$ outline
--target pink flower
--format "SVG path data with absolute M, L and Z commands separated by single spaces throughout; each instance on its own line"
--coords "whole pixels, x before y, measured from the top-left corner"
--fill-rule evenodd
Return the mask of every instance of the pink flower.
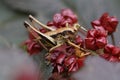
M 77 45 L 80 45 L 80 47 L 84 47 L 84 42 L 82 38 L 78 35 L 77 37 L 76 35 L 75 42 Z
M 49 55 L 46 56 L 46 58 L 49 62 L 50 61 L 54 68 L 53 72 L 63 73 L 66 72 L 73 72 L 79 70 L 83 65 L 83 64 L 84 59 L 83 58 L 79 58 L 73 53 L 75 52 L 73 47 L 67 45 L 63 45 L 55 49 L 53 50 L 55 51 L 50 52 Z M 69 50 L 68 49 L 70 49 L 70 53 Z
M 67 23 L 70 25 L 72 25 L 78 21 L 77 16 L 69 9 L 63 9 L 62 8 L 61 13 L 56 13 L 53 17 L 53 21 L 50 21 L 46 24 L 49 26 L 53 26 L 57 28 L 64 27 L 66 26 L 66 22 Z
M 109 14 L 108 13 L 104 13 L 100 18 L 99 20 L 92 21 L 91 23 L 94 28 L 102 26 L 100 27 L 102 27 L 106 30 L 107 30 L 109 34 L 113 34 L 111 33 L 115 32 L 116 28 L 117 28 L 118 22 L 117 18 L 113 16 L 109 16 Z
M 34 41 L 29 39 L 30 40 L 26 40 L 24 43 L 25 47 L 26 45 L 27 52 L 31 55 L 39 53 L 42 49 L 42 48 L 38 43 Z
M 107 34 L 107 32 L 101 27 L 100 27 L 93 29 L 89 30 L 87 34 L 87 38 L 85 38 L 85 44 L 87 49 L 95 50 L 99 49 L 104 48 L 104 47 L 107 43 L 107 38 L 106 40 Z
M 104 50 L 104 54 L 102 54 L 102 57 L 106 59 L 107 60 L 111 61 L 112 62 L 116 62 L 120 61 L 120 48 L 113 45 L 108 44 L 108 45 L 105 46 Z
M 65 19 L 70 18 L 72 21 L 72 23 L 76 23 L 78 20 L 77 21 L 77 16 L 69 9 L 62 9 L 61 13 L 62 15 Z
M 72 55 L 72 56 L 67 57 L 64 62 L 65 67 L 68 67 L 68 72 L 74 72 L 80 69 L 83 65 L 83 63 L 84 59 L 80 59 L 75 56 Z
M 53 18 L 53 22 L 55 26 L 59 28 L 59 27 L 63 27 L 61 25 L 63 20 L 63 16 L 59 13 L 58 13 L 54 15 Z

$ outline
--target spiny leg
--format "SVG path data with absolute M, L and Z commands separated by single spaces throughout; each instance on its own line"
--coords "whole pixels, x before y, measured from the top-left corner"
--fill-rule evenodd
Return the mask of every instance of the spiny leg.
M 29 19 L 32 23 L 34 26 L 34 22 L 35 22 L 41 26 L 42 27 L 51 31 L 52 31 L 56 30 L 52 28 L 47 26 L 48 25 L 45 25 L 36 19 L 31 15 L 29 15 Z
M 80 49 L 80 47 L 69 40 L 67 40 L 67 42 L 68 44 L 77 48 Z
M 47 40 L 50 44 L 55 45 L 55 40 L 52 37 L 48 36 L 40 32 L 41 32 L 34 28 L 33 26 L 31 26 L 27 21 L 24 22 L 24 24 L 26 28 L 29 29 L 29 28 L 31 29 L 34 31 L 40 36 L 40 38 L 46 39 L 45 41 Z M 41 42 L 40 42 L 42 45 L 45 45 Z M 44 46 L 43 46 L 44 47 Z
M 80 47 L 80 44 L 79 46 L 69 40 L 67 40 L 67 43 L 72 46 L 76 48 L 81 49 L 83 51 L 88 51 L 86 50 L 85 49 Z
M 35 38 L 40 44 L 44 49 L 48 50 L 41 41 L 40 42 L 41 37 L 29 27 L 26 27 L 27 29 Z M 27 26 L 26 23 L 23 25 Z
M 63 44 L 59 44 L 55 46 L 50 49 L 49 52 L 50 52 L 56 48 L 61 46 Z
M 86 51 L 86 50 L 75 44 L 69 40 L 68 39 L 67 43 L 72 46 L 75 47 L 76 51 L 76 55 L 79 57 L 83 57 L 89 55 L 90 53 Z

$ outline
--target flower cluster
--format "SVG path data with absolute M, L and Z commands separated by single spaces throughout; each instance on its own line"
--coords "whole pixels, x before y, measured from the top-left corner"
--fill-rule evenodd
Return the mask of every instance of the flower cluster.
M 72 25 L 78 21 L 77 16 L 69 9 L 63 9 L 62 8 L 61 13 L 56 13 L 53 17 L 53 21 L 50 21 L 46 24 L 49 26 L 53 26 L 57 28 L 64 27 L 65 27 L 66 23 L 70 24 L 71 25 Z
M 106 30 L 107 30 L 109 34 L 113 34 L 111 33 L 115 32 L 116 28 L 117 28 L 118 22 L 117 18 L 113 16 L 109 16 L 109 14 L 108 13 L 104 13 L 100 18 L 100 19 L 93 21 L 91 23 L 93 27 L 94 28 L 98 27 L 102 27 Z
M 101 54 L 102 57 L 109 61 L 114 62 L 119 62 L 120 60 L 120 48 L 110 44 L 109 44 L 105 46 L 104 50 L 104 54 Z
M 107 14 L 109 13 L 104 13 L 100 18 L 99 20 L 95 20 L 91 22 L 92 26 L 94 29 L 88 30 L 87 34 L 87 38 L 85 40 L 85 44 L 87 49 L 94 50 L 103 49 L 103 54 L 100 54 L 101 56 L 107 60 L 114 62 L 116 62 L 120 61 L 119 54 L 120 56 L 120 48 L 113 45 L 108 44 L 107 37 L 107 35 L 109 35 L 113 33 L 113 31 L 114 33 L 117 27 L 118 23 L 118 22 L 117 18 L 113 16 L 112 17 Z
M 117 27 L 118 23 L 118 22 L 117 18 L 113 16 L 112 17 L 107 14 L 109 13 L 105 13 L 99 18 L 101 19 L 97 20 L 91 22 L 92 26 L 94 29 L 88 30 L 87 34 L 87 38 L 85 40 L 86 48 L 91 50 L 95 50 L 94 51 L 99 49 L 103 49 L 103 53 L 100 54 L 100 56 L 101 56 L 107 60 L 113 62 L 119 62 L 120 60 L 120 48 L 110 44 L 108 44 L 107 37 L 109 35 L 113 33 L 113 31 L 114 33 Z
M 63 72 L 73 72 L 79 70 L 83 65 L 84 58 L 80 58 L 75 55 L 76 50 L 75 49 L 74 47 L 67 45 L 63 44 L 65 45 L 62 45 L 59 47 L 55 49 L 47 55 L 46 59 L 50 61 L 54 67 L 54 70 L 52 71 L 60 73 Z
M 97 28 L 89 30 L 88 30 L 87 34 L 87 38 L 85 40 L 85 44 L 87 49 L 95 50 L 99 49 L 104 48 L 107 43 L 107 38 L 106 40 L 107 35 L 107 31 L 103 30 L 105 29 L 101 27 L 97 27 Z
M 26 48 L 27 51 L 30 55 L 38 53 L 42 50 L 42 47 L 35 41 L 31 39 L 29 39 L 25 41 L 24 44 Z

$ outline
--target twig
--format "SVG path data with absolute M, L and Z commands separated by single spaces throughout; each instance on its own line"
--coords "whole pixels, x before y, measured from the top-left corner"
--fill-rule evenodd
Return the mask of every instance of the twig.
M 111 36 L 112 44 L 115 45 L 115 41 L 114 34 L 111 34 Z

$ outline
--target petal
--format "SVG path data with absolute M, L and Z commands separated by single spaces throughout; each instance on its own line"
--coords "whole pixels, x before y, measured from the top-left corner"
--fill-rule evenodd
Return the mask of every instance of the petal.
M 64 44 L 54 49 L 54 51 L 56 51 L 64 53 L 66 52 L 66 48 L 68 48 L 68 45 Z
M 58 73 L 64 72 L 62 71 L 64 70 L 62 66 L 58 65 L 57 66 Z
M 53 20 L 54 24 L 59 27 L 60 23 L 61 24 L 63 17 L 61 14 L 58 13 L 54 15 Z
M 27 51 L 32 55 L 33 54 L 37 54 L 38 53 L 42 50 L 40 46 L 41 45 L 35 45 L 37 44 L 33 45 L 33 47 L 31 44 L 31 48 Z
M 111 34 L 115 31 L 115 27 L 114 29 L 109 23 L 109 25 L 107 24 L 105 25 L 104 26 L 105 30 L 107 30 L 109 34 Z
M 120 48 L 118 47 L 114 47 L 112 51 L 113 56 L 114 55 L 118 55 L 119 57 L 120 53 Z
M 68 9 L 62 9 L 61 13 L 63 17 L 64 16 L 70 16 L 75 13 L 72 12 L 72 10 Z
M 101 26 L 101 25 L 99 20 L 95 20 L 91 22 L 92 27 L 94 28 L 94 26 Z
M 53 61 L 56 60 L 60 53 L 59 51 L 54 51 L 50 53 L 50 56 Z
M 101 38 L 96 39 L 96 44 L 99 49 L 104 48 L 107 43 L 107 39 L 105 37 L 101 37 Z
M 62 63 L 64 60 L 66 56 L 66 55 L 62 53 L 61 52 L 57 58 L 56 63 L 61 64 L 62 64 Z
M 96 50 L 97 48 L 95 44 L 95 39 L 93 38 L 86 38 L 85 41 L 85 45 L 87 49 Z
M 107 37 L 107 31 L 101 26 L 95 28 L 96 30 L 96 34 L 95 32 L 96 35 L 94 36 L 99 37 Z
M 64 62 L 64 65 L 67 66 L 71 65 L 74 61 L 75 63 L 75 57 L 73 56 L 69 56 L 71 57 L 67 57 Z
M 113 45 L 109 44 L 107 44 L 104 49 L 104 52 L 107 53 L 111 54 L 114 47 Z
M 68 46 L 70 47 L 66 48 L 66 53 L 68 53 L 68 55 L 74 54 L 75 52 L 75 48 L 72 46 Z
M 115 31 L 118 24 L 118 21 L 116 17 L 112 16 L 113 17 L 109 16 L 109 14 L 108 13 L 104 13 L 100 19 L 101 25 L 107 30 L 109 34 L 111 34 Z
M 109 59 L 110 62 L 118 62 L 119 60 L 117 57 L 113 56 L 112 55 Z
M 105 59 L 108 60 L 110 56 L 110 54 L 106 53 L 102 54 L 100 56 Z
M 76 35 L 75 42 L 76 44 L 81 46 L 82 48 L 84 46 L 84 42 L 82 38 L 78 35 L 77 37 Z
M 109 15 L 108 13 L 104 13 L 100 18 L 100 22 L 103 23 L 107 21 L 109 20 L 106 18 L 109 18 L 108 14 Z
M 62 28 L 63 27 L 66 27 L 66 23 L 70 24 L 71 26 L 73 23 L 72 19 L 68 18 L 65 19 L 63 19 L 61 23 Z
M 88 30 L 87 34 L 87 38 L 91 37 L 95 37 L 96 30 L 94 29 L 90 29 L 92 30 Z
M 74 72 L 78 70 L 78 66 L 74 61 L 69 67 L 68 73 L 69 72 Z
M 62 15 L 63 17 L 64 15 L 64 18 L 68 17 L 66 18 L 71 18 L 73 23 L 76 23 L 77 21 L 77 16 L 71 11 L 73 10 L 67 9 L 62 9 L 61 13 Z
M 116 28 L 118 24 L 118 19 L 115 17 L 111 17 L 111 19 L 110 23 L 113 28 Z
M 79 58 L 81 59 L 77 59 L 77 63 L 79 68 L 81 68 L 84 64 L 84 60 L 86 59 L 82 58 Z

